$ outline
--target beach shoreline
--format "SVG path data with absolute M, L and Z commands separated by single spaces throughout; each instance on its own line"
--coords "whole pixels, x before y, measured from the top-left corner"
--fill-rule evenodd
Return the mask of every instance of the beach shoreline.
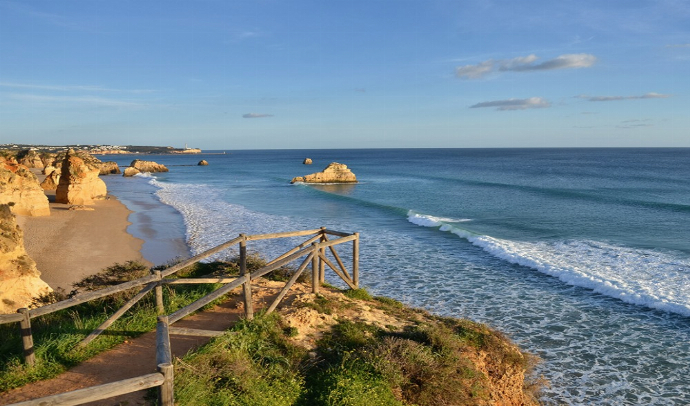
M 50 202 L 50 216 L 37 217 L 17 216 L 17 221 L 24 234 L 24 243 L 27 253 L 36 263 L 42 279 L 53 289 L 63 289 L 68 292 L 72 290 L 73 284 L 116 263 L 122 263 L 132 260 L 151 265 L 141 254 L 142 240 L 133 236 L 126 231 L 130 223 L 128 218 L 132 212 L 112 195 L 106 200 L 96 201 L 94 205 L 74 210 L 70 210 L 70 205 Z

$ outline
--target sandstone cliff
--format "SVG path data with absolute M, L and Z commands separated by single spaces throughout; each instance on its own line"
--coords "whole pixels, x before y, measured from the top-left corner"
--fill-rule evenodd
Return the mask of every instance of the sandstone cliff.
M 45 165 L 40 155 L 36 151 L 32 150 L 28 150 L 24 151 L 20 151 L 17 156 L 17 161 L 18 159 L 19 164 L 23 165 L 28 168 L 32 168 L 43 169 Z
M 59 182 L 56 192 L 56 202 L 60 203 L 82 205 L 89 205 L 94 203 L 94 200 L 104 199 L 107 193 L 107 189 L 105 183 L 98 177 L 100 172 L 100 161 L 96 159 L 91 161 L 82 159 L 72 149 L 66 154 L 61 166 L 61 170 Z
M 37 269 L 35 263 L 26 253 L 23 241 L 23 233 L 17 225 L 15 217 L 11 212 L 8 204 L 0 204 L 0 313 L 14 313 L 18 308 L 27 307 L 31 304 L 33 298 L 52 291 L 46 283 L 40 279 L 40 273 Z
M 46 176 L 42 183 L 39 185 L 45 190 L 50 190 L 55 191 L 59 184 L 60 174 L 60 170 L 52 166 L 46 166 L 44 173 Z
M 13 158 L 0 158 L 0 204 L 12 204 L 11 209 L 14 214 L 33 216 L 42 216 L 50 214 L 49 204 L 48 199 L 40 185 L 35 175 L 27 168 L 19 163 Z
M 142 172 L 169 172 L 168 168 L 161 164 L 151 161 L 137 160 L 132 161 L 130 166 Z
M 126 167 L 123 174 L 124 177 L 131 177 L 136 175 L 137 174 L 141 173 L 139 170 L 133 167 Z
M 291 183 L 301 182 L 308 183 L 358 183 L 355 175 L 346 165 L 334 162 L 325 167 L 324 171 L 311 174 L 301 177 L 296 177 L 292 179 Z

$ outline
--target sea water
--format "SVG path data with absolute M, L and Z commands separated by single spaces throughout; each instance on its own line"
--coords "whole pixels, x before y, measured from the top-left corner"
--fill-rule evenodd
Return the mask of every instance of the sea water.
M 291 150 L 231 151 L 216 155 L 145 156 L 168 166 L 171 172 L 128 178 L 106 178 L 110 190 L 134 211 L 133 228 L 144 226 L 144 255 L 157 264 L 172 259 L 164 242 L 183 237 L 193 255 L 244 233 L 254 234 L 326 227 L 340 231 L 361 233 L 361 284 L 375 294 L 389 296 L 443 315 L 469 318 L 493 326 L 542 360 L 536 371 L 551 383 L 543 390 L 546 404 L 593 405 L 690 405 L 690 159 L 690 149 L 393 149 L 389 150 Z M 291 178 L 322 170 L 331 162 L 346 163 L 360 179 L 357 185 L 320 185 L 290 184 Z M 288 250 L 292 241 L 251 243 L 249 248 L 270 257 Z M 127 166 L 134 156 L 106 157 Z M 307 156 L 315 162 L 310 167 L 301 163 Z M 210 166 L 196 166 L 200 159 L 208 160 Z M 235 256 L 235 251 L 218 255 Z

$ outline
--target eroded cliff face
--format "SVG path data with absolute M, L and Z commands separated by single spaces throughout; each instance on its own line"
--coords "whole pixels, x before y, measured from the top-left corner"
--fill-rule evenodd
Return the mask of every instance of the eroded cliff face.
M 355 174 L 344 164 L 333 162 L 328 165 L 323 171 L 307 175 L 303 177 L 296 177 L 292 179 L 291 183 L 301 182 L 308 183 L 358 183 Z
M 105 183 L 99 178 L 101 161 L 95 158 L 91 159 L 81 157 L 71 149 L 66 155 L 61 164 L 59 183 L 56 190 L 56 202 L 61 203 L 77 205 L 89 205 L 94 204 L 94 200 L 100 200 L 106 198 L 107 190 Z
M 0 313 L 14 313 L 17 309 L 30 306 L 33 298 L 48 293 L 53 290 L 40 278 L 40 274 L 35 263 L 27 254 L 24 247 L 23 234 L 21 230 L 17 225 L 15 217 L 8 204 L 0 204 Z
M 49 215 L 50 212 L 48 199 L 40 185 L 35 175 L 27 168 L 23 165 L 19 164 L 14 158 L 8 158 L 0 157 L 0 204 L 10 204 L 12 212 L 17 215 L 40 216 Z

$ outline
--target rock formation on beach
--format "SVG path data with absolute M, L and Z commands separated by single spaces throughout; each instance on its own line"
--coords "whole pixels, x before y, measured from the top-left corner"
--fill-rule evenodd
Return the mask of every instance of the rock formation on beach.
M 41 278 L 35 263 L 27 254 L 24 247 L 23 234 L 21 230 L 17 225 L 15 216 L 11 212 L 9 205 L 0 203 L 0 313 L 14 313 L 17 309 L 30 306 L 33 298 L 53 291 Z
M 59 182 L 56 192 L 56 202 L 61 203 L 83 205 L 89 205 L 94 203 L 94 200 L 105 199 L 107 192 L 106 184 L 99 178 L 100 168 L 100 160 L 92 161 L 82 159 L 72 149 L 65 155 L 65 159 L 62 162 Z
M 291 183 L 301 182 L 308 183 L 358 183 L 355 174 L 344 164 L 333 162 L 328 165 L 323 171 L 307 175 L 303 177 L 296 177 L 292 179 Z
M 22 151 L 18 154 L 17 159 L 20 164 L 26 166 L 27 168 L 31 168 L 44 169 L 45 165 L 40 155 L 36 151 L 32 150 L 28 150 L 26 151 Z
M 11 211 L 15 214 L 33 216 L 45 216 L 50 214 L 49 202 L 35 175 L 27 168 L 23 165 L 19 164 L 14 158 L 8 158 L 0 157 L 0 204 L 11 204 Z
M 311 165 L 313 162 L 311 158 L 305 158 L 303 162 L 304 165 Z
M 56 169 L 56 168 L 52 166 L 48 166 L 45 171 L 46 177 L 40 185 L 44 190 L 49 190 L 56 191 L 59 184 L 60 175 L 60 171 Z M 49 170 L 48 168 L 53 168 Z
M 135 159 L 129 166 L 132 167 L 142 172 L 169 172 L 168 168 L 161 164 L 151 161 L 147 161 Z
M 101 164 L 100 171 L 100 175 L 120 174 L 122 173 L 117 163 L 113 161 L 109 161 Z
M 131 177 L 136 175 L 137 174 L 141 173 L 139 170 L 133 167 L 126 167 L 123 173 L 124 178 L 125 177 Z

